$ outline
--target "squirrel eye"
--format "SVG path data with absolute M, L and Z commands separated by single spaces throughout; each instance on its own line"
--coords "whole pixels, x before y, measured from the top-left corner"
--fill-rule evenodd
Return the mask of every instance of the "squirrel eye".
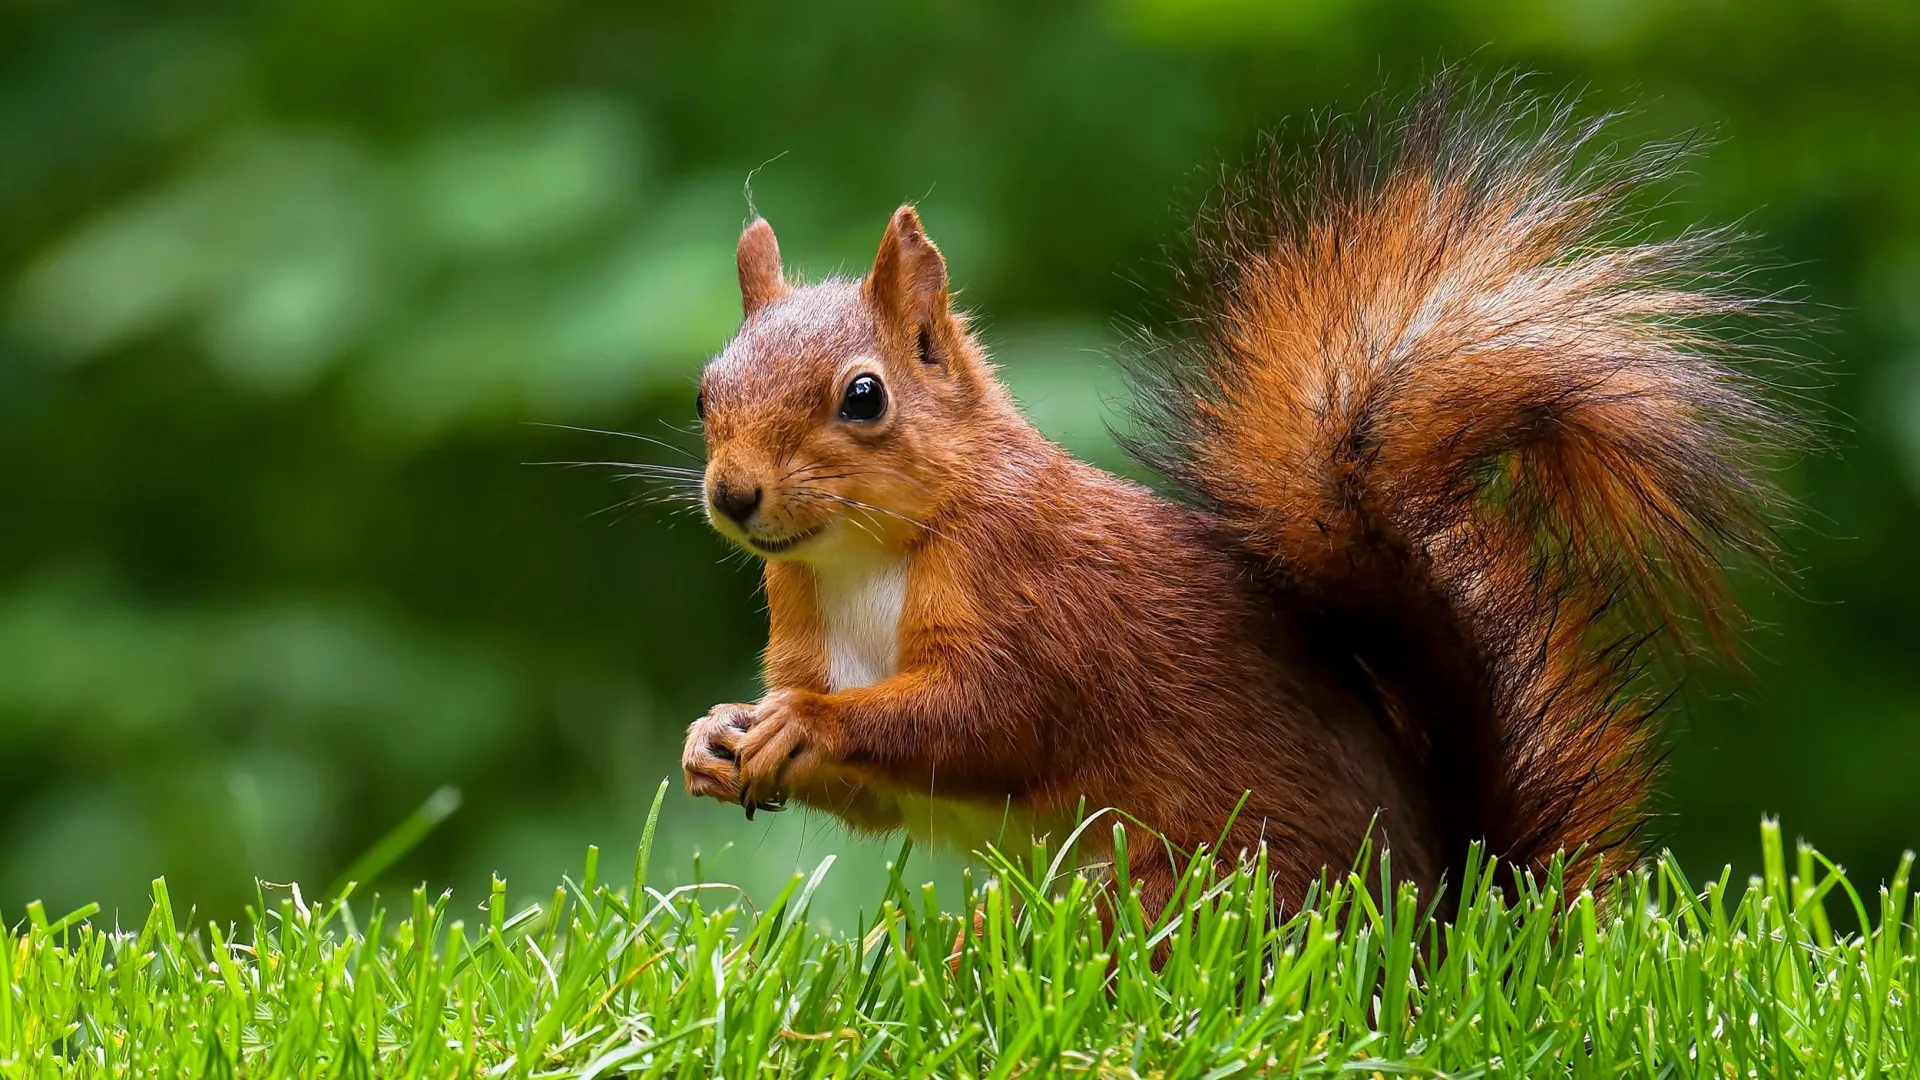
M 861 374 L 850 381 L 843 395 L 838 414 L 839 419 L 856 422 L 871 422 L 879 419 L 885 412 L 887 404 L 885 391 L 879 378 L 871 374 Z
M 706 406 L 704 390 L 696 393 L 696 400 L 695 404 L 697 417 L 703 421 L 706 417 Z

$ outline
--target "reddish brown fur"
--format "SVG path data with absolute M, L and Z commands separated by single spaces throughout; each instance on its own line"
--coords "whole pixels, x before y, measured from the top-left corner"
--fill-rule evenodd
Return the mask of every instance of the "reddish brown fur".
M 932 795 L 1059 821 L 1080 806 L 1119 808 L 1185 851 L 1216 842 L 1243 796 L 1225 854 L 1267 843 L 1283 896 L 1298 899 L 1325 865 L 1346 866 L 1374 820 L 1402 875 L 1431 887 L 1477 838 L 1523 866 L 1584 843 L 1592 853 L 1630 837 L 1646 790 L 1648 699 L 1633 691 L 1636 650 L 1661 617 L 1689 611 L 1722 628 L 1735 618 L 1719 584 L 1720 552 L 1765 545 L 1752 508 L 1766 490 L 1741 463 L 1753 432 L 1774 422 L 1742 378 L 1713 357 L 1697 319 L 1738 309 L 1723 293 L 1675 284 L 1698 244 L 1604 245 L 1598 231 L 1646 161 L 1575 166 L 1585 134 L 1554 116 L 1530 139 L 1514 135 L 1518 106 L 1453 109 L 1427 102 L 1359 157 L 1344 134 L 1328 146 L 1356 166 L 1313 176 L 1276 167 L 1224 192 L 1197 264 L 1198 339 L 1154 353 L 1146 403 L 1163 440 L 1149 456 L 1196 497 L 1187 507 L 1072 459 L 1023 418 L 948 302 L 945 268 L 910 207 L 894 215 L 867 280 L 788 286 L 770 228 L 757 220 L 741 238 L 745 325 L 703 377 L 710 484 L 763 490 L 751 524 L 715 523 L 751 551 L 810 536 L 767 562 L 769 696 L 755 706 L 721 706 L 690 730 L 685 760 L 690 791 L 752 806 L 794 797 L 870 830 L 900 827 L 910 799 Z M 821 588 L 896 559 L 906 568 L 893 673 L 836 691 Z M 836 419 L 841 392 L 862 372 L 884 379 L 891 405 L 874 424 Z M 1152 897 L 1172 887 L 1168 860 L 1142 844 L 1133 866 Z

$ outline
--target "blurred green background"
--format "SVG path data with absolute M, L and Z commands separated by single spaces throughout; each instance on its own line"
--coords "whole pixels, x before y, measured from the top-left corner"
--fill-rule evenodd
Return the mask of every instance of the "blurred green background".
M 754 573 L 697 522 L 642 503 L 610 474 L 526 465 L 549 460 L 678 460 L 676 450 L 537 424 L 623 429 L 689 448 L 693 376 L 737 322 L 731 249 L 752 192 L 802 273 L 860 272 L 892 207 L 917 199 L 987 337 L 1042 425 L 1085 454 L 1116 460 L 1105 428 L 1122 387 L 1108 358 L 1121 320 L 1149 316 L 1165 255 L 1215 165 L 1248 153 L 1257 133 L 1457 62 L 1473 73 L 1528 68 L 1542 90 L 1582 89 L 1594 110 L 1632 106 L 1626 137 L 1708 131 L 1718 138 L 1661 214 L 1672 221 L 1741 222 L 1761 238 L 1765 288 L 1796 288 L 1818 330 L 1806 348 L 1832 371 L 1817 407 L 1845 427 L 1836 452 L 1795 465 L 1789 485 L 1807 503 L 1791 587 L 1751 589 L 1764 622 L 1753 681 L 1705 685 L 1676 717 L 1660 832 L 1701 872 L 1751 864 L 1756 819 L 1769 811 L 1871 879 L 1920 838 L 1920 583 L 1910 557 L 1920 500 L 1920 4 L 1599 0 L 1534 5 L 1135 0 L 1111 3 L 649 4 L 547 0 L 280 0 L 218 5 L 142 0 L 9 0 L 0 6 L 0 915 L 17 918 L 23 902 L 137 904 L 157 873 L 217 917 L 237 913 L 257 876 L 323 885 L 440 784 L 458 785 L 466 805 L 382 880 L 478 887 L 496 870 L 538 893 L 595 841 L 621 862 L 688 721 L 714 702 L 752 697 L 763 626 Z M 766 886 L 831 851 L 845 854 L 840 903 L 874 895 L 887 845 L 851 842 L 834 824 L 793 814 L 752 822 L 673 791 L 660 849 L 664 867 Z

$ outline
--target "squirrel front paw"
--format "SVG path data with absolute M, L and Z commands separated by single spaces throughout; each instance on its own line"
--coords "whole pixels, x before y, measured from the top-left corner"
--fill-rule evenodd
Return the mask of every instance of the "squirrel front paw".
M 728 748 L 737 756 L 738 800 L 751 817 L 755 808 L 776 808 L 784 806 L 789 794 L 810 784 L 833 754 L 828 731 L 816 705 L 821 696 L 804 691 L 786 690 L 773 692 L 752 709 L 753 719 L 744 734 Z
M 687 791 L 695 797 L 710 797 L 730 803 L 738 803 L 740 799 L 739 746 L 754 722 L 754 706 L 741 704 L 722 704 L 712 708 L 707 715 L 690 725 L 683 749 L 682 765 Z

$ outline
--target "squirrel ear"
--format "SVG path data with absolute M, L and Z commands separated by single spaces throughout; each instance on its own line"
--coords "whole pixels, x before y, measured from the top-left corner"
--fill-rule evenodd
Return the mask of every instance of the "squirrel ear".
M 783 278 L 778 243 L 770 224 L 763 218 L 756 217 L 743 231 L 737 246 L 737 269 L 744 314 L 749 317 L 769 303 L 786 295 L 789 290 Z
M 870 301 L 887 322 L 907 335 L 922 362 L 941 363 L 950 353 L 953 334 L 949 315 L 946 267 L 943 258 L 926 235 L 913 205 L 902 205 L 889 221 L 864 289 Z

